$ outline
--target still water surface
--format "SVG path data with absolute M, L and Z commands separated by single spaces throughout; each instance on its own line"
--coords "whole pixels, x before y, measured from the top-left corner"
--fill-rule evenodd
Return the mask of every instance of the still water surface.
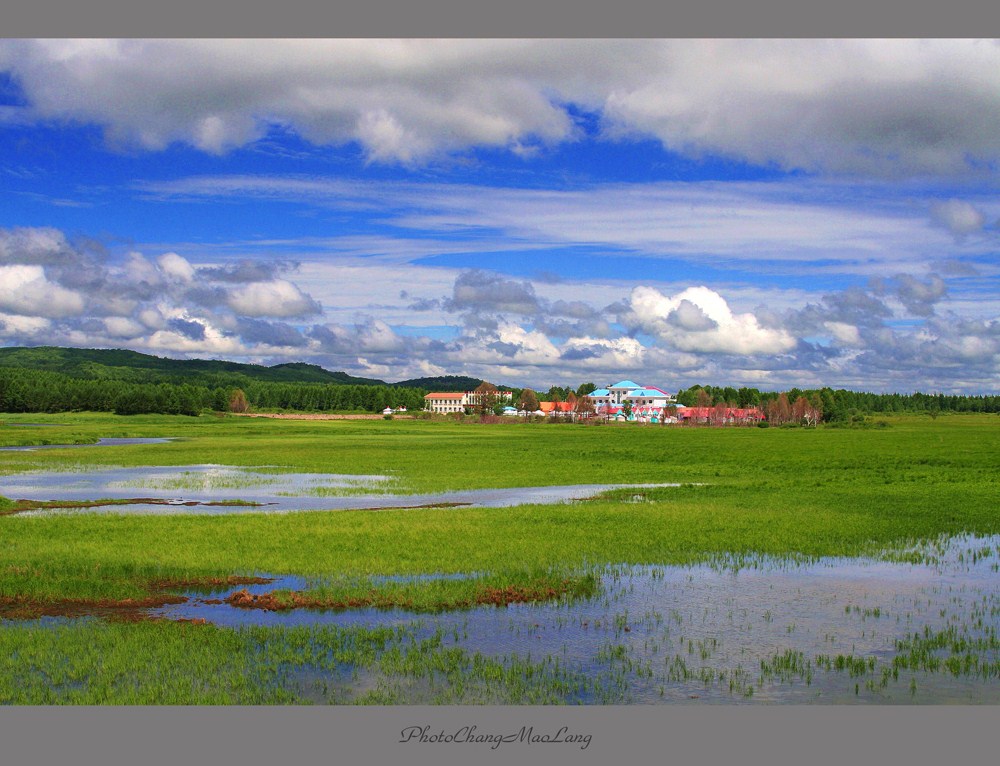
M 699 700 L 703 702 L 844 703 L 1000 703 L 1000 680 L 994 675 L 904 670 L 880 683 L 898 653 L 897 641 L 954 626 L 973 639 L 987 639 L 978 656 L 984 665 L 1000 663 L 995 639 L 1000 622 L 1000 537 L 952 539 L 933 564 L 903 564 L 871 559 L 826 558 L 809 564 L 765 559 L 752 568 L 729 569 L 707 566 L 619 566 L 602 569 L 599 596 L 570 603 L 521 604 L 430 615 L 378 609 L 270 612 L 204 603 L 239 589 L 189 594 L 192 601 L 156 611 L 167 618 L 202 618 L 222 626 L 263 625 L 418 626 L 418 637 L 444 631 L 444 643 L 495 658 L 558 659 L 562 667 L 593 682 L 567 702 L 655 703 Z M 294 577 L 247 588 L 252 592 L 305 588 L 316 581 Z M 837 657 L 849 658 L 844 670 L 823 665 Z M 851 662 L 864 668 L 852 673 Z
M 504 507 L 530 503 L 548 504 L 584 499 L 610 489 L 676 486 L 667 484 L 609 485 L 573 485 L 470 490 L 416 494 L 388 494 L 394 489 L 393 480 L 390 476 L 267 472 L 230 466 L 206 464 L 202 465 L 112 468 L 92 467 L 76 472 L 35 471 L 0 477 L 0 494 L 9 498 L 45 501 L 91 501 L 99 499 L 156 499 L 173 503 L 169 505 L 138 502 L 88 508 L 86 512 L 165 514 L 224 514 L 254 512 L 286 512 L 296 510 L 338 510 L 406 507 L 451 504 L 476 507 Z M 257 505 L 212 506 L 182 504 L 234 501 L 246 501 Z M 66 512 L 61 510 L 38 510 L 20 515 L 42 515 Z

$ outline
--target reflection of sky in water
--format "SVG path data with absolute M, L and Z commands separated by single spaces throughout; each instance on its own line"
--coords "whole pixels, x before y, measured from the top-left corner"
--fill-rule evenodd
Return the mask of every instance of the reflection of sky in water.
M 386 494 L 394 487 L 392 477 L 376 475 L 347 475 L 308 473 L 270 473 L 220 465 L 191 465 L 171 467 L 90 468 L 83 472 L 27 472 L 0 478 L 0 494 L 17 499 L 52 501 L 155 498 L 179 503 L 192 501 L 202 503 L 241 500 L 259 503 L 264 507 L 232 506 L 191 506 L 132 503 L 87 509 L 87 512 L 168 514 L 183 513 L 211 514 L 303 510 L 338 510 L 414 506 L 452 503 L 484 507 L 501 507 L 529 503 L 554 503 L 586 498 L 605 490 L 629 486 L 639 487 L 668 485 L 585 485 L 471 490 L 408 495 Z M 66 511 L 33 511 L 23 515 L 41 515 Z M 321 496 L 328 491 L 333 496 Z
M 566 667 L 613 685 L 621 673 L 628 683 L 622 702 L 680 701 L 695 697 L 703 701 L 743 702 L 743 694 L 731 692 L 727 682 L 696 680 L 703 668 L 732 677 L 738 669 L 754 687 L 753 702 L 1000 702 L 1000 682 L 939 673 L 904 672 L 884 689 L 865 690 L 865 678 L 814 668 L 810 684 L 801 677 L 759 679 L 762 661 L 790 650 L 815 663 L 816 655 L 874 657 L 882 664 L 891 663 L 897 639 L 968 622 L 975 606 L 984 608 L 982 634 L 1000 627 L 1000 579 L 995 571 L 1000 538 L 956 539 L 936 565 L 897 564 L 867 559 L 828 559 L 801 565 L 773 562 L 737 571 L 708 567 L 612 567 L 603 571 L 600 595 L 571 604 L 521 604 L 438 614 L 416 614 L 400 610 L 294 611 L 279 613 L 204 604 L 202 598 L 221 598 L 240 588 L 192 595 L 192 602 L 156 611 L 167 617 L 203 618 L 222 626 L 259 625 L 418 626 L 418 637 L 444 628 L 446 644 L 498 658 L 517 656 L 539 660 L 550 654 Z M 271 584 L 246 587 L 252 592 L 309 587 L 309 578 L 282 578 Z M 988 545 L 993 552 L 975 563 L 958 560 L 963 549 Z M 669 679 L 669 666 L 679 658 L 695 677 L 683 681 Z M 911 697 L 909 682 L 915 676 L 919 693 Z M 591 691 L 582 701 L 599 701 Z M 619 646 L 617 660 L 608 658 Z

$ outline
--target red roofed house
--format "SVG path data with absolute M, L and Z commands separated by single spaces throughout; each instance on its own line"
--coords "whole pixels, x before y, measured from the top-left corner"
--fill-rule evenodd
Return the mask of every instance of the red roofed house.
M 438 413 L 464 412 L 465 406 L 465 394 L 461 392 L 449 392 L 445 393 L 429 393 L 424 397 L 425 401 L 425 410 Z
M 557 402 L 545 401 L 543 402 L 539 402 L 539 409 L 547 415 L 550 416 L 558 414 L 571 414 L 574 409 L 573 403 L 567 402 Z
M 466 407 L 472 407 L 480 404 L 482 394 L 475 391 L 467 392 L 436 392 L 425 395 L 425 410 L 440 413 L 465 412 Z M 498 391 L 494 394 L 500 402 L 509 402 L 512 398 L 512 391 Z

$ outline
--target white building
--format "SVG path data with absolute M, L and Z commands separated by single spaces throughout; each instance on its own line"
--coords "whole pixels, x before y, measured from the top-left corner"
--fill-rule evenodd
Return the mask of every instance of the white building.
M 602 389 L 597 389 L 588 395 L 593 402 L 596 408 L 605 407 L 619 408 L 627 399 L 634 406 L 648 406 L 663 407 L 676 402 L 676 397 L 656 387 L 643 387 L 629 380 L 624 380 Z
M 425 395 L 425 410 L 440 413 L 465 412 L 466 407 L 474 407 L 481 404 L 483 393 L 474 391 L 467 392 L 438 392 Z M 511 391 L 498 391 L 493 393 L 500 402 L 511 402 L 513 395 Z
M 464 412 L 465 406 L 465 394 L 460 392 L 449 392 L 447 393 L 430 393 L 425 396 L 425 410 L 438 413 Z

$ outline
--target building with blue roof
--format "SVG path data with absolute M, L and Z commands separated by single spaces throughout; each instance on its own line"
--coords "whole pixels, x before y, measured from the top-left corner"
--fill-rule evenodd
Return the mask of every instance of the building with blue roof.
M 609 386 L 609 389 L 614 390 L 618 389 L 625 390 L 632 390 L 640 388 L 639 385 L 629 380 L 624 380 L 612 386 Z
M 630 380 L 623 380 L 613 385 L 610 385 L 606 388 L 597 389 L 588 395 L 597 409 L 602 407 L 609 408 L 619 407 L 628 400 L 634 406 L 642 405 L 661 408 L 676 403 L 675 397 L 663 390 L 655 387 L 642 386 Z

